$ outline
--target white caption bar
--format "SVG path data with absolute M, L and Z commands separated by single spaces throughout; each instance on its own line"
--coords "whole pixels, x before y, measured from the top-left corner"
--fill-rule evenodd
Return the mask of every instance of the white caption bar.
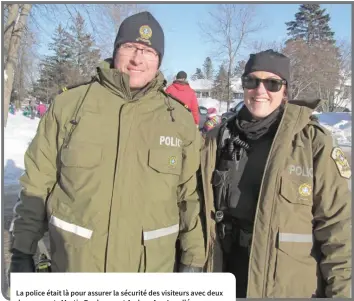
M 113 300 L 118 301 L 228 301 L 236 300 L 236 281 L 234 275 L 227 273 L 30 273 L 11 273 L 11 300 L 22 301 L 109 301 Z

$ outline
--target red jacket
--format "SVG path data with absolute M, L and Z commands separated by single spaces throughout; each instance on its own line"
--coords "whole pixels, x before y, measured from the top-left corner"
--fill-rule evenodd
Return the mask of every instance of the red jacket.
M 189 85 L 187 82 L 178 81 L 174 81 L 172 85 L 171 85 L 166 89 L 166 93 L 170 94 L 174 97 L 178 99 L 188 106 L 192 113 L 196 124 L 198 125 L 199 123 L 199 112 L 198 101 L 196 95 L 194 91 Z

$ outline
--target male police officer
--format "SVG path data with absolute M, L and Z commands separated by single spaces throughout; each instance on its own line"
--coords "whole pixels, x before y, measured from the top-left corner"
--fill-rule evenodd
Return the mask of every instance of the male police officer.
M 196 172 L 200 163 L 199 153 L 200 145 L 192 114 L 176 100 L 164 93 L 165 80 L 159 69 L 164 52 L 164 34 L 160 25 L 150 13 L 143 12 L 127 18 L 121 25 L 114 44 L 113 59 L 109 65 L 99 67 L 94 81 L 71 89 L 59 95 L 52 104 L 40 123 L 36 134 L 25 155 L 26 172 L 21 178 L 22 190 L 15 210 L 18 215 L 14 221 L 13 234 L 11 272 L 34 272 L 33 256 L 38 242 L 48 228 L 50 234 L 52 267 L 53 272 L 173 272 L 175 263 L 176 242 L 179 238 L 181 249 L 179 271 L 200 271 L 205 262 L 205 247 L 200 216 L 200 205 L 196 190 Z

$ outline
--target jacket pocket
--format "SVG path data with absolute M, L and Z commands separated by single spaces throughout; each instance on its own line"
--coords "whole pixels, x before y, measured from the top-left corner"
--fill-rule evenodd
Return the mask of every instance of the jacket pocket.
M 174 148 L 155 148 L 149 150 L 149 155 L 148 164 L 151 168 L 159 173 L 163 174 L 180 175 L 182 170 L 182 149 L 178 148 Z
M 313 233 L 284 232 L 280 229 L 277 236 L 276 247 L 276 257 L 274 277 L 274 297 L 279 298 L 279 297 L 286 298 L 292 297 L 303 298 L 310 298 L 315 294 L 317 287 L 317 262 L 312 254 L 313 244 Z
M 101 163 L 102 155 L 102 147 L 98 145 L 87 143 L 72 143 L 66 148 L 62 148 L 61 153 L 61 162 L 64 167 L 81 168 L 91 168 L 95 167 Z
M 166 227 L 148 230 L 146 229 L 143 230 L 144 258 L 145 268 L 144 272 L 173 272 L 174 265 L 175 261 L 176 247 L 176 243 L 179 232 L 179 224 L 177 223 Z
M 51 250 L 52 267 L 53 271 L 60 272 L 79 272 L 87 270 L 90 265 L 87 264 L 88 257 L 92 259 L 86 252 L 92 247 L 91 243 L 93 234 L 93 230 L 81 224 L 80 219 L 75 219 L 72 215 L 69 217 L 54 211 L 49 220 L 49 234 Z
M 296 181 L 292 178 L 288 176 L 283 175 L 281 179 L 280 192 L 281 196 L 283 196 L 289 203 L 301 205 L 312 206 L 313 201 L 312 186 L 312 179 L 310 182 L 306 182 Z
M 101 173 L 99 170 L 102 159 L 102 146 L 89 143 L 81 143 L 73 142 L 69 144 L 68 148 L 62 148 L 60 155 L 60 178 L 59 180 L 62 188 L 73 202 L 78 196 L 79 193 L 81 197 L 89 197 L 96 194 L 99 189 L 102 177 Z

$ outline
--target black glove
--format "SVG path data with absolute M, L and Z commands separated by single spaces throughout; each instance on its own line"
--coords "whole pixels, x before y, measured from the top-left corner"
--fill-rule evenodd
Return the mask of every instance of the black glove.
M 35 266 L 33 258 L 33 255 L 29 254 L 21 253 L 23 252 L 16 250 L 18 249 L 14 249 L 13 248 L 12 253 L 11 261 L 9 269 L 9 273 L 18 272 L 35 272 Z
M 16 249 L 12 249 L 12 254 L 10 266 L 8 272 L 8 283 L 10 287 L 10 273 L 19 272 L 35 272 L 35 266 L 33 258 L 33 255 L 27 254 L 25 254 L 21 252 Z
M 203 269 L 201 267 L 187 266 L 183 264 L 180 264 L 178 270 L 178 272 L 183 273 L 201 273 Z

